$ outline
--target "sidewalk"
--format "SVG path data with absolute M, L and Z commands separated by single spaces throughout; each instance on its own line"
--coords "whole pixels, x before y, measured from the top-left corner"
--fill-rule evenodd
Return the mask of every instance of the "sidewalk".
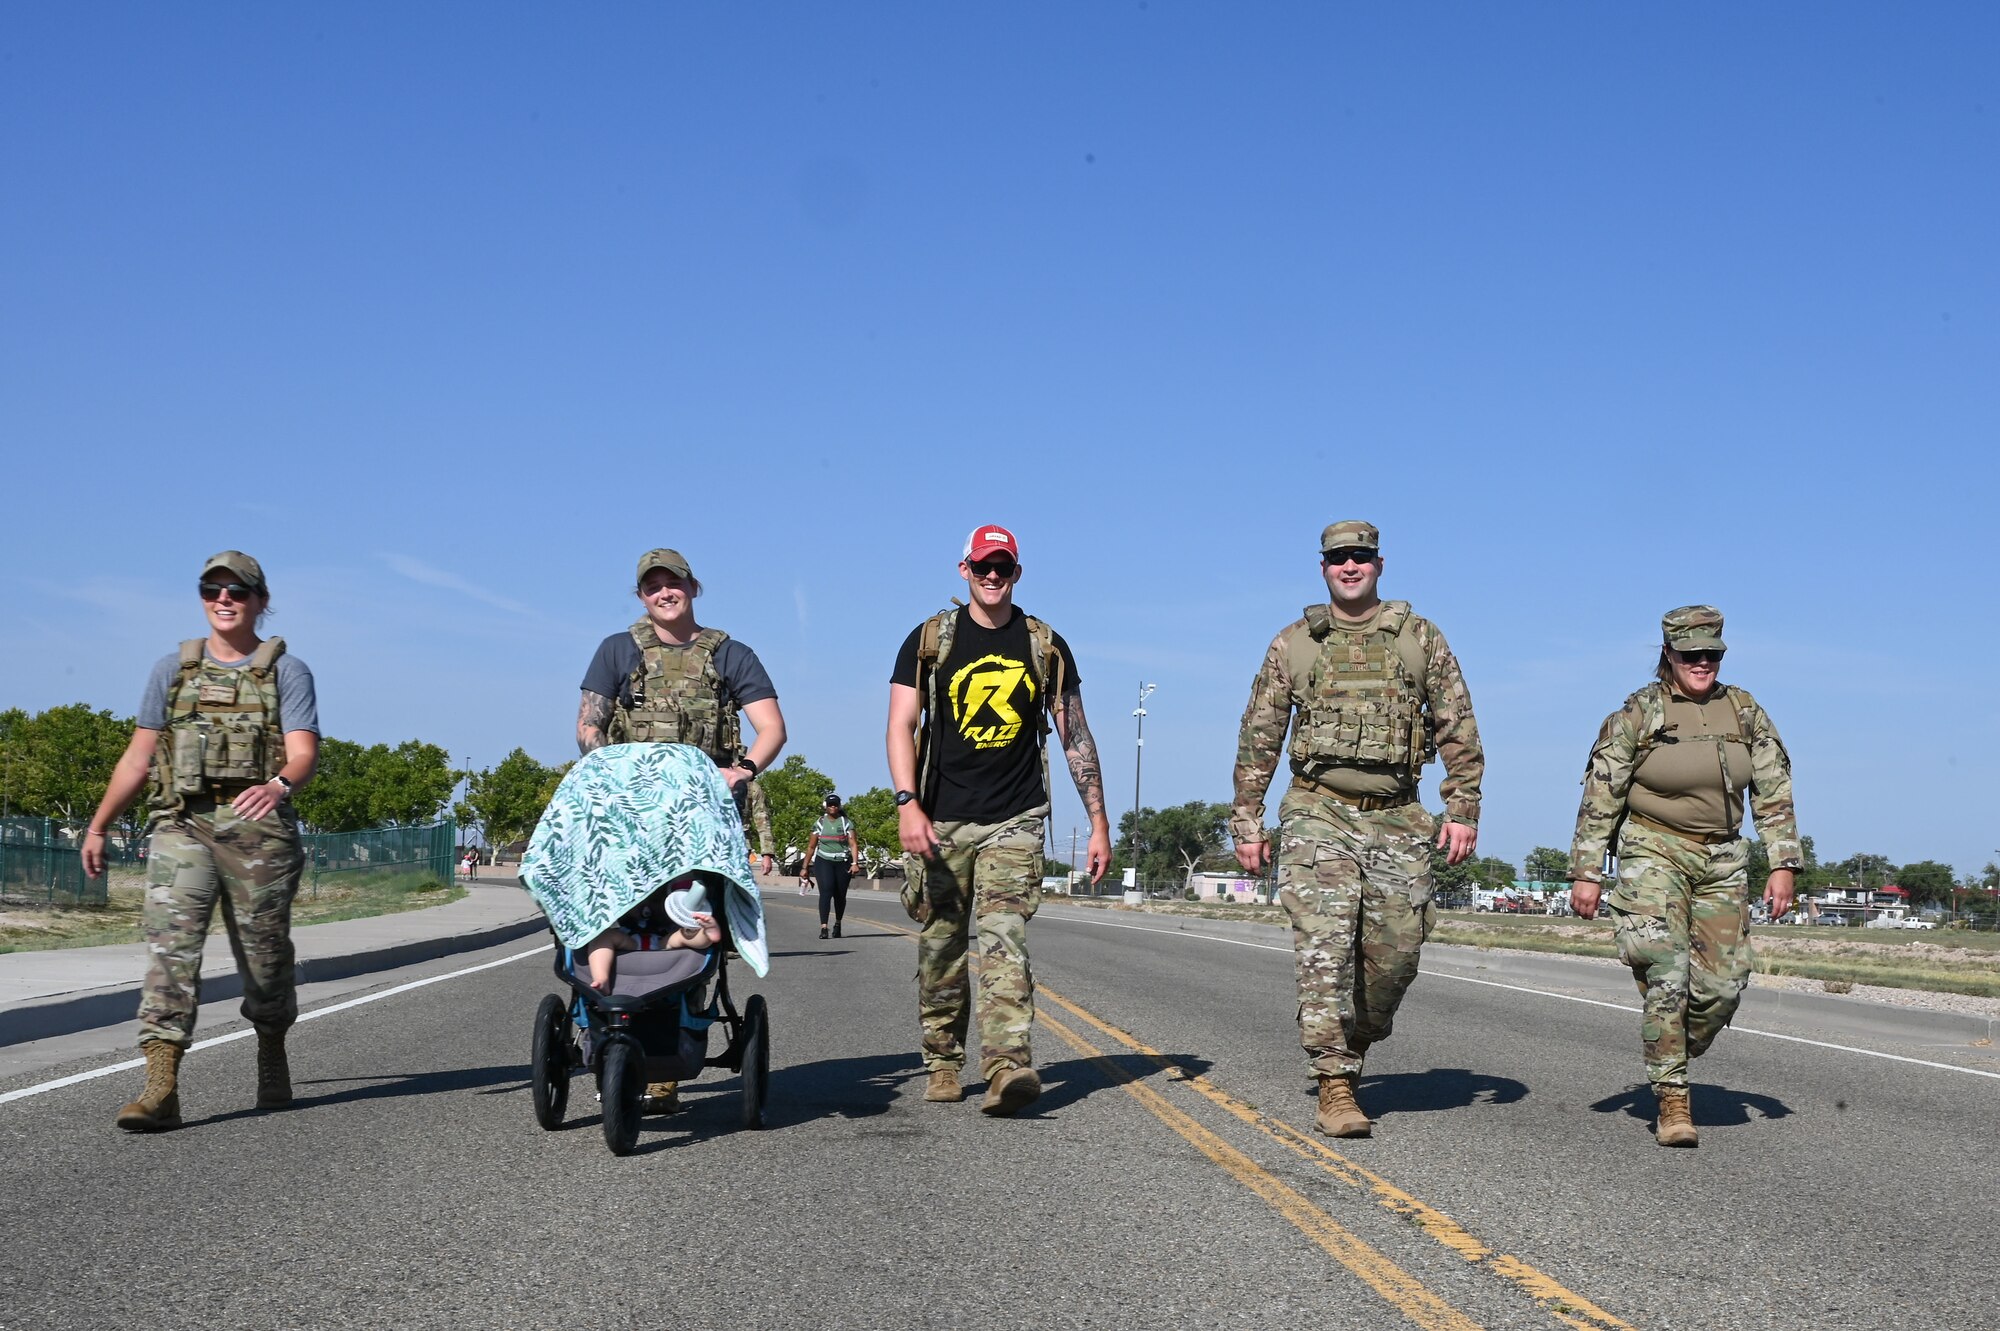
M 455 880 L 469 890 L 464 898 L 440 907 L 299 927 L 293 931 L 300 983 L 324 981 L 389 969 L 545 933 L 543 913 L 516 883 L 511 868 L 482 867 L 479 880 Z M 0 954 L 0 1047 L 134 1020 L 147 964 L 146 944 L 130 944 Z M 242 991 L 226 936 L 212 934 L 204 951 L 202 998 L 203 1005 L 238 999 Z

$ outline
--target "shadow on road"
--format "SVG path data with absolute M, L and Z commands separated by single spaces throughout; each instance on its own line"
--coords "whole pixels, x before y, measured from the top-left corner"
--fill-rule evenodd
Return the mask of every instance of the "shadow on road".
M 1079 1058 L 1049 1064 L 1038 1069 L 1044 1089 L 1041 1097 L 1021 1112 L 1023 1117 L 1045 1115 L 1078 1102 L 1092 1093 L 1136 1081 L 1165 1082 L 1167 1073 L 1153 1057 L 1135 1053 L 1114 1053 L 1095 1058 Z M 1190 1055 L 1168 1055 L 1166 1060 L 1191 1076 L 1200 1076 L 1212 1069 L 1211 1061 Z
M 1691 1089 L 1690 1103 L 1692 1119 L 1697 1126 L 1742 1126 L 1750 1123 L 1753 1115 L 1766 1119 L 1780 1119 L 1794 1112 L 1783 1102 L 1771 1096 L 1696 1083 Z M 1601 1113 L 1623 1113 L 1650 1125 L 1656 1114 L 1656 1101 L 1649 1086 L 1636 1086 L 1625 1092 L 1593 1103 L 1588 1108 Z
M 1359 1090 L 1365 1112 L 1376 1117 L 1388 1114 L 1430 1112 L 1467 1108 L 1476 1104 L 1501 1105 L 1518 1102 L 1528 1095 L 1528 1087 L 1519 1080 L 1457 1068 L 1438 1068 L 1420 1073 L 1403 1073 L 1361 1077 Z M 1317 1083 L 1308 1083 L 1310 1095 L 1317 1095 Z
M 187 1122 L 186 1127 L 202 1127 L 264 1115 L 271 1112 L 291 1113 L 344 1103 L 471 1090 L 483 1094 L 505 1094 L 525 1090 L 528 1086 L 521 1065 L 452 1069 L 415 1074 L 380 1077 L 300 1080 L 294 1081 L 295 1099 L 288 1110 L 268 1111 L 248 1107 Z M 310 1088 L 340 1086 L 343 1088 L 321 1094 L 308 1093 Z
M 766 1111 L 767 1131 L 834 1116 L 857 1120 L 881 1116 L 904 1094 L 908 1083 L 920 1083 L 906 1092 L 912 1099 L 919 1095 L 926 1076 L 920 1056 L 914 1052 L 819 1061 L 772 1069 Z

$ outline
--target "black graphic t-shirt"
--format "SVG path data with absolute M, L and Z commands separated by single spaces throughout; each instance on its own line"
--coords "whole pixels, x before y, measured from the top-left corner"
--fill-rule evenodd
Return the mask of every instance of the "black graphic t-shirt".
M 938 714 L 927 718 L 921 737 L 919 772 L 934 745 L 938 756 L 928 787 L 918 794 L 933 820 L 991 823 L 1005 820 L 1048 801 L 1039 749 L 1046 701 L 1040 694 L 1025 614 L 1018 607 L 1007 624 L 996 630 L 980 626 L 962 606 L 958 611 L 949 656 L 938 663 Z M 921 697 L 927 687 L 917 668 L 922 625 L 908 636 L 897 657 L 891 682 L 917 687 Z M 1051 636 L 1062 659 L 1064 688 L 1073 688 L 1080 682 L 1071 650 L 1059 633 Z

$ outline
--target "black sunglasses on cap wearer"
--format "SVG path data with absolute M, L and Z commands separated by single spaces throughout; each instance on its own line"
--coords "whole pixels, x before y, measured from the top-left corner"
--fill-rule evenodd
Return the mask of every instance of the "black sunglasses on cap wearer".
M 202 600 L 210 602 L 218 600 L 225 593 L 235 602 L 246 602 L 258 589 L 239 582 L 219 583 L 203 580 L 197 585 Z
M 1684 664 L 1718 664 L 1724 659 L 1725 649 L 1700 649 L 1688 650 L 1674 649 L 1675 657 Z
M 995 575 L 1005 578 L 1013 575 L 1018 566 L 1012 559 L 1002 558 L 968 561 L 968 567 L 975 576 L 982 577 Z
M 1323 551 L 1323 562 L 1330 567 L 1340 567 L 1350 562 L 1361 564 L 1372 563 L 1378 556 L 1378 552 L 1372 549 L 1357 547 L 1345 547 Z

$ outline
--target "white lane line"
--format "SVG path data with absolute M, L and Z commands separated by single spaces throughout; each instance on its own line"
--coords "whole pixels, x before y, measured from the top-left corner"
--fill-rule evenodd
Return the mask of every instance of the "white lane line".
M 2000 1072 L 1961 1066 L 1752 1028 L 1732 1026 L 1739 1033 L 1991 1079 L 2000 1080 Z M 1420 967 L 1419 974 L 1637 1014 L 1643 1009 L 1623 1004 L 1462 975 Z M 1051 914 L 1048 919 L 1209 941 L 1291 954 L 1293 948 L 1214 936 L 1180 929 L 1166 929 Z
M 377 992 L 301 1013 L 298 1020 L 302 1022 L 319 1018 L 428 986 L 501 966 L 551 950 L 552 944 L 545 945 L 497 960 L 402 984 Z M 0 1105 L 144 1066 L 145 1059 L 127 1060 L 31 1086 L 0 1093 Z M 189 1046 L 190 1052 L 208 1048 L 247 1038 L 255 1034 L 254 1027 L 198 1041 Z

